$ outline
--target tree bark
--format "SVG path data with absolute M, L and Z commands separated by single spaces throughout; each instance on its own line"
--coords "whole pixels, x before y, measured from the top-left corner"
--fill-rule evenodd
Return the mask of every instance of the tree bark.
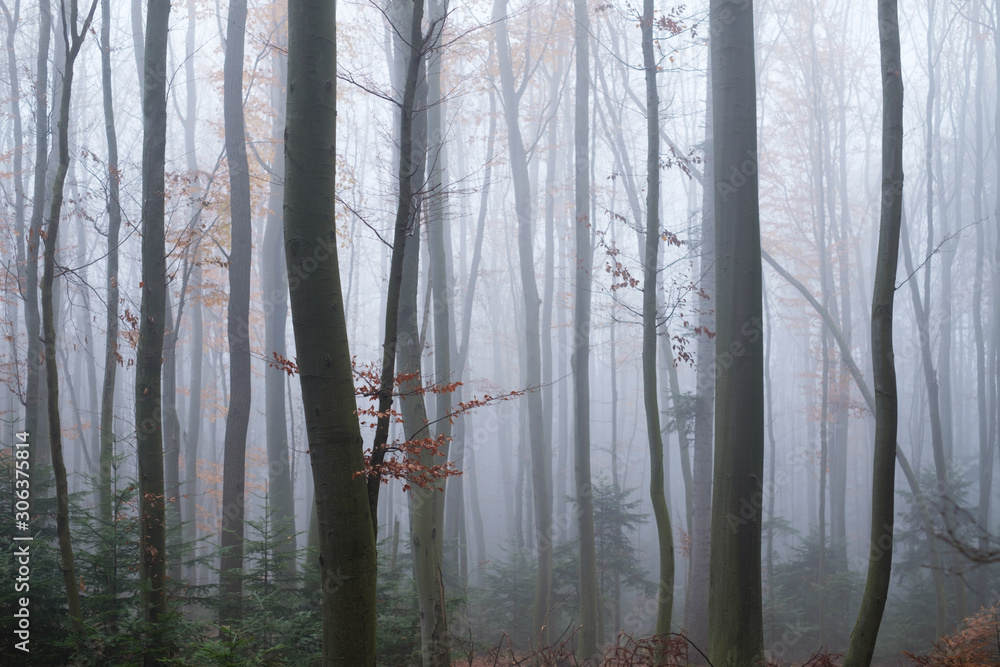
M 692 458 L 692 519 L 689 587 L 686 596 L 686 621 L 688 636 L 692 643 L 702 651 L 708 650 L 708 617 L 712 482 L 712 451 L 714 416 L 716 345 L 716 307 L 714 190 L 709 183 L 702 182 L 703 194 L 702 203 L 700 262 L 701 290 L 706 296 L 699 309 L 697 351 L 694 451 Z M 710 61 L 707 73 L 705 144 L 706 175 L 712 172 L 714 158 L 712 88 L 712 67 Z
M 78 649 L 82 646 L 84 629 L 69 523 L 69 495 L 61 435 L 62 431 L 59 407 L 59 396 L 56 327 L 53 303 L 53 292 L 56 267 L 55 260 L 63 199 L 63 191 L 70 160 L 68 128 L 70 120 L 70 105 L 75 62 L 91 24 L 98 2 L 94 0 L 78 32 L 78 5 L 76 0 L 70 0 L 69 16 L 64 18 L 69 24 L 63 34 L 67 42 L 58 120 L 58 163 L 53 185 L 45 241 L 41 290 L 41 300 L 44 340 L 46 381 L 48 390 L 47 414 L 51 455 L 56 487 L 56 519 L 61 568 L 65 587 L 73 637 Z M 41 206 L 42 202 L 36 199 L 35 206 Z
M 111 493 L 112 483 L 112 465 L 115 441 L 114 424 L 114 398 L 117 367 L 119 363 L 118 340 L 119 325 L 118 250 L 121 224 L 120 185 L 117 139 L 113 106 L 110 37 L 111 18 L 110 0 L 102 0 L 101 51 L 102 83 L 105 130 L 108 147 L 108 192 L 107 207 L 108 215 L 106 296 L 107 306 L 105 323 L 106 337 L 104 361 L 104 373 L 101 397 L 99 467 L 98 494 L 98 514 L 105 525 L 111 525 L 113 514 Z
M 39 0 L 39 35 L 36 65 L 35 104 L 35 154 L 33 184 L 33 204 L 26 246 L 27 254 L 25 263 L 26 267 L 24 315 L 27 340 L 27 374 L 26 383 L 25 430 L 36 445 L 29 449 L 29 467 L 34 470 L 39 463 L 47 461 L 49 448 L 48 419 L 40 419 L 46 378 L 43 372 L 44 356 L 41 344 L 41 329 L 38 287 L 38 245 L 41 238 L 46 197 L 46 180 L 48 145 L 48 64 L 51 27 L 51 9 L 49 0 Z M 33 514 L 34 500 L 31 504 Z
M 276 49 L 271 58 L 276 77 L 271 90 L 271 98 L 275 113 L 272 134 L 274 157 L 270 166 L 271 177 L 267 219 L 261 251 L 261 271 L 265 316 L 265 356 L 271 360 L 275 354 L 286 358 L 286 324 L 288 312 L 288 285 L 284 254 L 281 248 L 282 222 L 281 208 L 285 167 L 283 144 L 283 133 L 285 118 L 284 90 L 287 85 L 287 58 Z M 295 573 L 296 533 L 294 499 L 289 462 L 288 431 L 285 408 L 285 373 L 279 368 L 269 364 L 265 369 L 265 428 L 267 442 L 269 497 L 274 513 L 275 537 L 278 543 L 277 551 L 285 560 L 282 566 L 287 574 Z
M 229 257 L 229 294 L 227 323 L 230 363 L 230 397 L 225 428 L 221 534 L 220 591 L 221 595 L 220 624 L 224 625 L 241 617 L 245 486 L 245 459 L 251 395 L 251 373 L 249 339 L 250 267 L 252 248 L 251 209 L 249 171 L 246 153 L 246 138 L 243 108 L 243 62 L 247 9 L 247 0 L 234 0 L 229 7 L 224 68 L 224 101 L 225 143 L 230 185 L 231 251 Z
M 169 0 L 149 0 L 145 40 L 143 103 L 142 275 L 143 282 L 138 347 L 136 352 L 135 415 L 140 489 L 141 575 L 144 617 L 149 626 L 155 626 L 167 612 L 165 542 L 163 438 L 160 410 L 161 380 L 167 283 L 164 226 L 165 221 L 164 176 L 166 134 L 166 67 L 169 8 Z M 153 642 L 144 658 L 144 664 L 151 665 L 157 662 L 160 647 Z
M 339 271 L 333 201 L 335 191 L 336 141 L 336 5 L 334 0 L 290 0 L 289 5 L 289 35 L 287 113 L 285 136 L 286 170 L 284 196 L 285 247 L 294 335 L 318 515 L 323 623 L 323 665 L 375 667 L 375 603 L 376 551 L 364 476 L 363 443 L 355 408 L 356 402 Z M 316 303 L 330 304 L 327 308 L 315 308 Z
M 844 662 L 847 667 L 868 667 L 871 663 L 891 576 L 894 511 L 894 482 L 897 422 L 897 395 L 892 336 L 893 326 L 893 309 L 902 207 L 903 179 L 902 164 L 903 116 L 903 93 L 897 7 L 897 0 L 879 0 L 878 8 L 883 92 L 882 173 L 882 206 L 872 305 L 872 354 L 874 375 L 876 432 L 873 468 L 871 539 L 868 574 L 863 599 Z
M 642 341 L 643 391 L 648 443 L 650 454 L 650 497 L 655 519 L 659 556 L 659 569 L 655 634 L 664 640 L 671 632 L 671 621 L 674 596 L 674 563 L 673 540 L 669 509 L 665 494 L 664 455 L 657 392 L 657 277 L 660 230 L 658 217 L 660 184 L 659 171 L 659 101 L 656 79 L 657 65 L 654 54 L 653 36 L 654 0 L 644 0 L 640 26 L 646 90 L 647 140 L 647 175 L 645 241 L 643 266 Z M 661 650 L 657 650 L 654 657 L 654 665 L 667 665 L 668 655 Z M 679 388 L 674 386 L 674 405 L 679 414 Z M 679 436 L 684 447 L 686 429 L 678 428 Z
M 711 662 L 717 667 L 744 666 L 763 660 L 763 639 L 761 597 L 761 507 L 758 501 L 762 492 L 764 433 L 761 263 L 757 168 L 756 86 L 752 3 L 712 0 L 710 14 L 713 25 L 726 26 L 711 42 L 713 67 L 714 183 L 715 187 L 717 304 L 717 348 L 727 356 L 719 358 L 716 391 L 715 450 L 711 537 L 709 626 Z
M 398 10 L 398 24 L 394 26 L 399 35 L 409 34 L 409 42 L 398 37 L 397 50 L 407 50 L 406 69 L 399 116 L 398 195 L 390 269 L 385 304 L 383 355 L 379 392 L 378 414 L 370 462 L 371 468 L 367 486 L 373 532 L 377 536 L 377 510 L 381 481 L 380 469 L 385 457 L 390 425 L 389 414 L 393 403 L 398 336 L 398 322 L 399 304 L 405 248 L 409 237 L 417 232 L 417 205 L 414 189 L 420 185 L 422 179 L 415 179 L 415 172 L 422 169 L 423 154 L 414 154 L 414 122 L 417 115 L 426 111 L 416 107 L 417 89 L 425 85 L 423 20 L 425 0 L 414 0 L 411 15 L 407 21 L 404 11 Z
M 190 545 L 192 559 L 197 556 L 197 510 L 198 488 L 197 462 L 202 416 L 201 412 L 202 374 L 204 336 L 202 306 L 201 298 L 195 298 L 192 303 L 191 340 L 188 411 L 184 454 L 185 464 L 182 515 L 186 517 L 183 540 Z M 195 138 L 197 125 L 196 110 L 196 84 L 194 62 L 196 46 L 195 42 L 196 12 L 194 0 L 188 0 L 188 16 L 186 38 L 185 74 L 186 80 L 186 114 L 184 120 L 184 133 L 186 164 L 189 176 L 196 186 L 200 181 Z M 192 210 L 191 229 L 198 229 L 203 208 L 201 201 L 193 199 L 190 204 Z M 195 265 L 193 270 L 194 286 L 200 294 L 202 289 L 201 269 L 198 263 L 199 258 L 196 252 L 192 260 Z M 188 581 L 197 582 L 197 567 L 192 561 L 188 566 Z

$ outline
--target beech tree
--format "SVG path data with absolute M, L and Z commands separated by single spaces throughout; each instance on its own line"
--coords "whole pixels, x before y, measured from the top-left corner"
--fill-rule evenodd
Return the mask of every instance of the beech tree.
M 231 250 L 229 256 L 229 294 L 227 323 L 230 360 L 230 397 L 227 415 L 224 448 L 225 463 L 222 500 L 220 585 L 222 600 L 220 623 L 224 624 L 240 616 L 242 579 L 239 573 L 243 566 L 244 506 L 246 442 L 250 410 L 251 387 L 249 310 L 250 306 L 250 267 L 252 242 L 249 168 L 246 153 L 246 136 L 243 106 L 244 37 L 246 30 L 247 5 L 245 0 L 233 0 L 230 5 L 227 25 L 224 82 L 225 145 L 229 172 L 229 202 L 231 226 Z
M 761 578 L 761 506 L 754 500 L 762 494 L 764 438 L 763 361 L 760 231 L 758 203 L 756 84 L 754 52 L 753 3 L 712 0 L 710 18 L 712 26 L 722 26 L 710 41 L 713 72 L 713 140 L 716 248 L 716 349 L 731 353 L 731 364 L 717 363 L 715 415 L 715 458 L 713 483 L 709 613 L 709 658 L 716 667 L 751 665 L 763 660 L 763 642 Z
M 159 411 L 167 284 L 165 246 L 165 177 L 167 53 L 169 0 L 148 0 L 143 66 L 142 249 L 142 295 L 136 356 L 135 415 L 139 476 L 141 536 L 140 547 L 145 622 L 154 630 L 167 613 L 166 576 L 166 535 L 164 495 L 163 433 Z M 153 641 L 144 657 L 144 664 L 155 665 L 162 647 Z
M 896 377 L 893 350 L 893 312 L 902 210 L 903 182 L 902 160 L 903 152 L 903 94 L 897 0 L 880 0 L 878 6 L 880 48 L 883 92 L 882 105 L 882 176 L 880 228 L 872 303 L 871 334 L 873 363 L 876 431 L 873 467 L 872 508 L 869 566 L 864 595 L 845 658 L 845 665 L 867 667 L 871 664 L 890 582 L 893 539 L 897 419 L 898 415 Z
M 284 237 L 292 319 L 318 517 L 323 626 L 323 661 L 329 665 L 375 666 L 375 598 L 376 558 L 375 539 L 369 507 L 360 427 L 355 410 L 355 392 L 340 278 L 334 211 L 336 156 L 336 0 L 290 0 L 288 22 L 288 80 L 285 135 Z

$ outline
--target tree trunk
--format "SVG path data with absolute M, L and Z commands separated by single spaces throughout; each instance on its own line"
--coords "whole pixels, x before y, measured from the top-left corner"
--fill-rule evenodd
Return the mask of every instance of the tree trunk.
M 35 104 L 35 151 L 32 213 L 29 225 L 27 245 L 24 313 L 27 342 L 27 363 L 26 396 L 24 429 L 35 444 L 29 451 L 29 468 L 36 469 L 39 463 L 48 461 L 48 419 L 40 419 L 46 378 L 43 373 L 44 357 L 41 345 L 41 328 L 38 295 L 38 245 L 41 238 L 46 197 L 46 179 L 48 144 L 48 64 L 51 27 L 51 10 L 49 0 L 39 0 L 39 38 L 36 65 Z M 29 512 L 33 513 L 34 500 L 29 500 L 32 508 Z
M 227 322 L 230 363 L 230 397 L 225 429 L 221 535 L 222 557 L 220 566 L 221 626 L 241 617 L 245 486 L 245 459 L 251 395 L 251 377 L 249 325 L 251 248 L 252 240 L 250 190 L 243 105 L 243 62 L 247 7 L 247 0 L 234 0 L 229 8 L 224 69 L 224 99 L 225 147 L 229 170 L 231 231 L 231 251 L 229 257 L 229 294 Z
M 62 431 L 60 418 L 56 329 L 53 295 L 55 272 L 55 257 L 57 249 L 64 187 L 70 160 L 68 128 L 70 120 L 70 104 L 75 62 L 89 29 L 97 4 L 95 0 L 78 32 L 78 6 L 76 0 L 71 0 L 68 17 L 63 17 L 69 24 L 63 35 L 70 40 L 66 52 L 58 120 L 58 163 L 53 186 L 45 240 L 41 300 L 44 339 L 46 382 L 48 390 L 48 426 L 53 470 L 56 487 L 56 518 L 61 568 L 67 595 L 68 608 L 74 640 L 78 648 L 82 646 L 84 629 L 79 593 L 80 589 L 76 576 L 69 521 L 69 495 L 62 443 Z M 42 202 L 36 199 L 35 206 L 41 206 Z
M 650 454 L 650 497 L 655 519 L 659 556 L 659 569 L 655 634 L 664 640 L 671 632 L 671 620 L 674 597 L 674 561 L 672 529 L 668 504 L 665 496 L 664 455 L 657 392 L 657 277 L 660 230 L 658 215 L 660 186 L 659 169 L 659 103 L 656 79 L 657 65 L 654 54 L 653 36 L 654 0 L 644 0 L 641 22 L 642 48 L 646 90 L 647 139 L 647 176 L 645 242 L 643 266 L 642 343 L 643 391 L 648 443 Z M 654 665 L 666 665 L 668 655 L 659 649 L 654 656 Z M 675 410 L 680 420 L 679 388 L 673 385 Z M 686 429 L 678 428 L 679 436 L 684 447 Z
M 182 515 L 186 517 L 183 540 L 190 545 L 192 561 L 197 555 L 197 512 L 198 484 L 197 463 L 202 415 L 201 401 L 204 336 L 202 306 L 202 299 L 196 298 L 192 302 L 191 340 L 188 413 L 184 455 L 185 465 Z M 196 187 L 200 180 L 195 139 L 197 123 L 196 112 L 196 84 L 194 62 L 196 46 L 195 40 L 196 12 L 194 0 L 188 0 L 188 15 L 186 39 L 185 75 L 186 79 L 186 114 L 184 120 L 184 133 L 186 164 L 189 176 Z M 201 201 L 193 199 L 190 204 L 192 210 L 191 229 L 198 229 L 203 207 Z M 203 288 L 198 254 L 191 258 L 194 264 L 194 287 L 200 295 Z M 188 564 L 188 580 L 194 584 L 197 579 L 197 567 L 193 562 Z
M 712 443 L 714 415 L 716 346 L 715 338 L 716 322 L 714 189 L 711 181 L 703 182 L 700 260 L 701 291 L 708 297 L 700 303 L 698 324 L 694 442 L 692 466 L 692 520 L 689 588 L 686 594 L 686 621 L 688 638 L 699 650 L 708 652 L 708 614 L 712 484 Z M 712 66 L 710 61 L 707 73 L 705 141 L 706 176 L 712 173 L 714 157 L 713 148 Z
M 712 41 L 715 159 L 714 170 L 717 255 L 717 347 L 725 356 L 718 364 L 716 400 L 714 481 L 713 485 L 709 625 L 711 662 L 718 667 L 749 665 L 764 659 L 761 598 L 761 507 L 764 437 L 762 311 L 757 165 L 756 86 L 752 3 L 712 0 L 710 11 L 713 25 L 727 26 Z
M 882 172 L 882 205 L 872 310 L 872 354 L 874 375 L 876 431 L 873 471 L 871 535 L 869 567 L 864 596 L 844 662 L 847 667 L 868 667 L 871 663 L 891 576 L 894 511 L 894 478 L 896 454 L 897 397 L 892 335 L 892 320 L 902 207 L 903 175 L 902 171 L 903 105 L 899 33 L 896 0 L 879 0 L 878 8 L 883 92 Z
M 424 11 L 424 0 L 414 0 L 410 18 L 394 3 L 397 12 L 395 30 L 399 36 L 396 49 L 407 51 L 405 78 L 399 116 L 399 132 L 398 195 L 390 269 L 385 304 L 383 354 L 379 393 L 378 416 L 370 461 L 371 471 L 367 481 L 367 488 L 373 532 L 377 536 L 377 510 L 381 481 L 380 469 L 385 457 L 389 433 L 390 413 L 394 396 L 399 304 L 405 248 L 409 237 L 418 233 L 415 187 L 419 188 L 421 180 L 415 178 L 415 171 L 421 168 L 422 152 L 418 156 L 414 151 L 414 122 L 418 112 L 416 101 L 418 87 L 424 86 L 424 37 L 421 31 Z M 400 37 L 408 32 L 409 42 Z
M 270 166 L 271 178 L 267 219 L 261 251 L 261 274 L 265 314 L 265 357 L 271 360 L 275 356 L 286 357 L 286 325 L 288 310 L 287 296 L 288 288 L 284 254 L 281 248 L 282 222 L 281 207 L 283 192 L 281 181 L 285 172 L 283 141 L 285 114 L 284 90 L 287 84 L 287 64 L 284 54 L 275 49 L 272 56 L 272 65 L 275 70 L 275 81 L 271 90 L 271 100 L 276 113 L 272 129 L 272 141 L 275 147 L 273 160 Z M 295 572 L 296 533 L 294 499 L 289 463 L 288 432 L 285 408 L 285 373 L 279 368 L 268 364 L 265 370 L 265 422 L 268 462 L 269 498 L 274 514 L 275 537 L 278 544 L 277 551 L 285 560 L 281 567 L 290 574 Z
M 574 336 L 571 363 L 574 387 L 575 441 L 575 486 L 580 552 L 580 632 L 577 652 L 580 659 L 590 661 L 597 658 L 598 600 L 594 516 L 590 459 L 590 381 L 589 374 L 591 295 L 593 255 L 589 207 L 590 189 L 589 124 L 588 118 L 590 77 L 589 70 L 589 19 L 586 0 L 574 0 L 576 63 L 574 136 L 575 150 L 575 215 L 576 260 L 573 332 Z M 661 575 L 660 588 L 665 584 Z
M 181 543 L 180 527 L 182 520 L 179 483 L 180 475 L 180 429 L 176 405 L 176 391 L 177 375 L 176 352 L 177 329 L 180 325 L 180 307 L 178 308 L 176 322 L 168 288 L 165 305 L 165 335 L 162 377 L 162 402 L 161 415 L 163 422 L 165 517 L 169 528 L 167 548 L 168 574 L 169 578 L 179 582 L 182 574 L 182 562 L 180 558 Z
M 551 448 L 545 437 L 543 404 L 541 391 L 540 302 L 535 274 L 533 251 L 532 198 L 527 159 L 520 128 L 519 108 L 524 85 L 516 89 L 507 30 L 507 0 L 496 0 L 493 9 L 496 25 L 496 40 L 502 92 L 508 133 L 508 145 L 518 225 L 518 251 L 524 311 L 525 375 L 526 386 L 531 390 L 527 397 L 527 425 L 531 456 L 532 487 L 535 515 L 535 537 L 538 565 L 532 620 L 533 635 L 541 646 L 549 645 L 548 618 L 551 606 L 553 562 L 552 539 Z
M 375 667 L 375 601 L 376 551 L 364 476 L 363 445 L 357 415 L 351 362 L 338 265 L 336 231 L 332 202 L 335 193 L 336 137 L 336 5 L 334 0 L 290 0 L 289 5 L 288 103 L 285 136 L 286 170 L 284 196 L 285 247 L 294 335 L 318 515 L 323 622 L 323 659 L 325 665 Z M 329 308 L 315 308 L 317 302 L 330 304 Z
M 143 282 L 138 345 L 136 355 L 135 414 L 140 490 L 141 539 L 140 546 L 142 557 L 140 568 L 145 621 L 154 628 L 167 613 L 165 541 L 163 437 L 160 413 L 161 381 L 167 284 L 164 229 L 165 213 L 166 77 L 169 0 L 149 0 L 145 40 L 143 99 L 142 278 Z M 154 641 L 144 657 L 144 665 L 157 663 L 160 648 Z
M 115 437 L 113 420 L 114 416 L 114 398 L 117 367 L 119 363 L 118 340 L 119 325 L 118 306 L 119 299 L 118 278 L 118 249 L 121 224 L 120 183 L 117 140 L 113 107 L 110 35 L 111 17 L 110 0 L 102 0 L 101 52 L 103 102 L 106 136 L 108 147 L 108 197 L 107 206 L 108 216 L 106 297 L 107 309 L 105 322 L 106 336 L 104 363 L 104 373 L 101 397 L 99 468 L 98 493 L 98 514 L 103 524 L 110 526 L 113 519 L 113 511 L 111 493 Z

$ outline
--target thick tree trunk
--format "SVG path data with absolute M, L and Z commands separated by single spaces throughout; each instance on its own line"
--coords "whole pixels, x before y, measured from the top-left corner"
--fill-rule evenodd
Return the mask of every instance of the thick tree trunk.
M 143 99 L 142 275 L 143 282 L 138 344 L 136 355 L 135 414 L 140 490 L 140 547 L 142 556 L 140 571 L 143 594 L 144 619 L 153 628 L 167 613 L 165 541 L 163 435 L 160 411 L 161 381 L 167 284 L 164 229 L 165 213 L 166 77 L 169 0 L 149 0 L 145 40 Z M 157 662 L 161 647 L 153 641 L 143 663 L 150 666 Z
M 290 0 L 289 7 L 288 103 L 285 136 L 286 172 L 284 194 L 285 245 L 292 318 L 318 515 L 322 596 L 324 665 L 350 667 L 375 667 L 375 600 L 376 552 L 365 482 L 362 438 L 355 409 L 356 401 L 337 256 L 336 227 L 331 203 L 335 192 L 336 138 L 336 3 L 332 0 Z M 318 302 L 330 304 L 329 308 L 315 308 Z
M 878 8 L 883 92 L 882 171 L 882 209 L 872 305 L 872 354 L 874 375 L 876 431 L 873 473 L 870 557 L 865 593 L 844 662 L 847 667 L 868 667 L 871 663 L 891 577 L 894 510 L 894 478 L 896 455 L 897 397 L 892 335 L 893 325 L 893 303 L 898 256 L 903 187 L 902 157 L 903 125 L 903 98 L 897 6 L 896 0 L 879 0 Z
M 673 540 L 669 509 L 665 494 L 664 455 L 657 392 L 657 277 L 660 230 L 658 213 L 660 186 L 659 169 L 659 103 L 656 79 L 657 65 L 654 54 L 653 36 L 654 0 L 644 0 L 641 22 L 642 48 L 646 90 L 647 140 L 647 175 L 645 241 L 643 265 L 642 344 L 643 390 L 647 436 L 650 455 L 650 497 L 655 519 L 659 556 L 659 569 L 655 634 L 664 639 L 671 633 L 671 621 L 674 596 L 674 563 Z M 679 392 L 675 374 L 670 376 L 673 383 L 674 405 L 679 414 Z M 655 665 L 667 665 L 668 654 L 657 650 L 654 659 Z M 687 428 L 678 428 L 679 436 L 684 447 Z
M 756 86 L 752 3 L 712 0 L 710 10 L 713 23 L 727 27 L 712 40 L 715 159 L 714 170 L 716 230 L 717 320 L 716 347 L 726 355 L 727 363 L 718 363 L 715 432 L 715 460 L 712 511 L 710 607 L 709 611 L 710 659 L 716 667 L 742 667 L 764 659 L 761 598 L 761 509 L 757 500 L 762 492 L 764 435 L 762 311 L 757 165 Z

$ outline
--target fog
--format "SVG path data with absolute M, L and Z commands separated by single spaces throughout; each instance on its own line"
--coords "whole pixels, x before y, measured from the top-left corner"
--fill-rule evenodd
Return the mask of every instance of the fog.
M 901 68 L 885 71 L 896 2 L 750 0 L 686 3 L 365 0 L 337 5 L 335 51 L 330 0 L 199 2 L 63 0 L 0 0 L 6 22 L 0 134 L 4 295 L 0 363 L 3 434 L 4 582 L 19 582 L 18 550 L 31 542 L 30 589 L 3 584 L 0 653 L 12 664 L 573 664 L 727 664 L 853 664 L 943 664 L 942 638 L 973 664 L 996 664 L 997 652 L 1000 366 L 1000 46 L 1000 2 L 907 3 L 897 19 Z M 876 566 L 892 563 L 866 662 L 855 655 Z M 889 115 L 893 76 L 903 87 L 901 164 L 885 165 Z M 891 356 L 872 346 L 883 311 L 872 307 L 880 267 L 890 281 Z M 880 451 L 897 460 L 887 516 L 872 501 Z M 893 213 L 902 202 L 898 266 L 878 253 Z M 892 403 L 896 433 L 879 440 L 875 413 Z M 897 392 L 890 397 L 879 364 L 893 359 Z

